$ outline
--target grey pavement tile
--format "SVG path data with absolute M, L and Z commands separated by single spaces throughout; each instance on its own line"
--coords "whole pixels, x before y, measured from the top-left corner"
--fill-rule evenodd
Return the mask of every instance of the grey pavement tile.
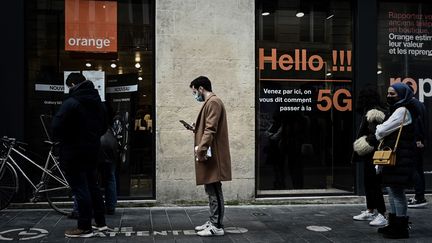
M 245 238 L 244 234 L 227 234 L 223 237 L 228 237 L 231 241 L 232 242 L 239 242 L 246 243 L 250 241 L 246 238 Z
M 200 237 L 202 241 L 202 242 L 207 243 L 215 242 L 220 243 L 230 243 L 234 242 L 228 237 L 224 236 L 218 236 L 216 237 Z
M 201 238 L 199 237 L 187 237 L 189 238 L 180 239 L 176 238 L 175 241 L 177 243 L 201 243 L 203 242 Z
M 167 213 L 170 224 L 173 230 L 178 229 L 176 230 L 183 229 L 194 229 L 195 226 L 193 225 L 184 209 L 167 209 L 166 212 Z
M 165 209 L 152 209 L 150 212 L 151 217 L 152 221 L 152 228 L 154 231 L 165 230 L 170 230 L 172 229 L 170 223 Z

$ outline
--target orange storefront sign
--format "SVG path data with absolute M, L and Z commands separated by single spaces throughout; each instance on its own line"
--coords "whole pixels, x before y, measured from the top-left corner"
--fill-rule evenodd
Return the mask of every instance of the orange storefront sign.
M 68 51 L 93 52 L 101 52 L 105 53 L 110 52 L 117 52 L 117 1 L 80 0 L 65 0 L 65 50 Z

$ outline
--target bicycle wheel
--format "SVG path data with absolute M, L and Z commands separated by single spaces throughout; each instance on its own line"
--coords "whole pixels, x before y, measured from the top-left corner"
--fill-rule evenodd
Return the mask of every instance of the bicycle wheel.
M 3 167 L 3 168 L 0 172 L 0 210 L 1 210 L 7 207 L 18 190 L 18 177 L 16 171 L 13 167 L 9 162 L 6 162 Z M 0 164 L 1 168 L 2 164 Z
M 44 188 L 43 190 L 45 193 L 47 201 L 52 208 L 60 214 L 67 215 L 71 213 L 73 208 L 73 202 L 72 193 L 70 188 L 65 178 L 64 179 L 64 174 L 59 172 L 59 167 L 53 166 L 51 169 L 52 176 L 48 174 L 45 175 L 44 184 Z

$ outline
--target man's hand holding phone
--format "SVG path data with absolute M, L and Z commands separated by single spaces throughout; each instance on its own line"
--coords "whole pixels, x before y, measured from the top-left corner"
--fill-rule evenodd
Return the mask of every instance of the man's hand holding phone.
M 191 124 L 189 124 L 183 120 L 179 120 L 179 122 L 183 124 L 183 125 L 187 130 L 194 131 L 195 129 L 195 124 L 189 125 Z

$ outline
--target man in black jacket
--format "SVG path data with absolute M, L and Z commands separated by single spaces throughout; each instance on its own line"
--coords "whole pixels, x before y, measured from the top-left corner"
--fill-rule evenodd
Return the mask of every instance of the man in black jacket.
M 91 223 L 93 214 L 97 229 L 103 230 L 107 228 L 105 221 L 103 199 L 97 183 L 97 165 L 98 153 L 100 145 L 100 138 L 105 132 L 107 128 L 106 124 L 106 112 L 97 91 L 91 81 L 86 80 L 82 74 L 78 73 L 71 73 L 66 80 L 66 85 L 70 87 L 68 96 L 53 119 L 52 125 L 54 138 L 60 142 L 60 158 L 61 164 L 65 171 L 74 196 L 77 202 L 79 215 L 77 228 L 65 231 L 65 237 L 91 237 L 94 235 Z

